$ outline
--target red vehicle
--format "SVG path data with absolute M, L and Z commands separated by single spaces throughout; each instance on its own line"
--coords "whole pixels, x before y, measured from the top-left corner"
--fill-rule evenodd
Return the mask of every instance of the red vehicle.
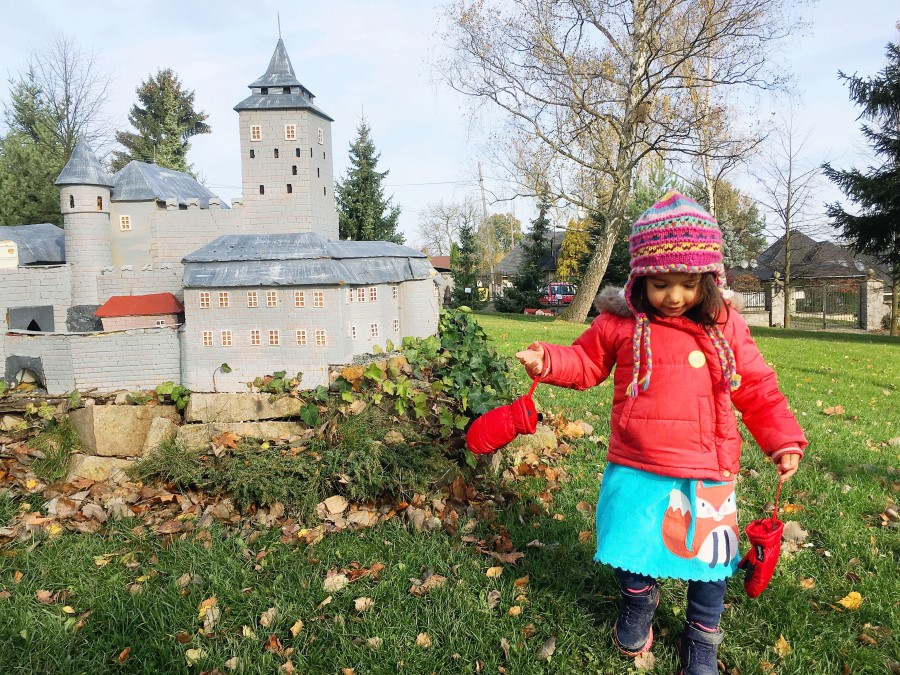
M 567 283 L 555 282 L 549 284 L 544 294 L 540 299 L 541 305 L 556 306 L 565 306 L 571 304 L 577 291 L 577 286 Z

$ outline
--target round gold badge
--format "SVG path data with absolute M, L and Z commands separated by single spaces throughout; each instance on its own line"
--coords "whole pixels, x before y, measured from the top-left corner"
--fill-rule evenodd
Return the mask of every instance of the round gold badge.
M 690 353 L 688 357 L 688 361 L 691 366 L 695 368 L 700 368 L 704 366 L 706 362 L 705 355 L 700 350 L 695 350 Z

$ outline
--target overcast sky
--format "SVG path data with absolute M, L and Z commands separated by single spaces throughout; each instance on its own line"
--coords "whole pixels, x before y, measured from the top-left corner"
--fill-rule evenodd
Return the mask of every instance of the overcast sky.
M 107 111 L 117 128 L 127 128 L 126 111 L 136 101 L 135 86 L 159 68 L 172 67 L 187 88 L 196 91 L 196 107 L 207 111 L 213 134 L 194 138 L 188 158 L 212 191 L 229 200 L 240 195 L 238 116 L 232 108 L 250 92 L 246 86 L 265 71 L 279 36 L 276 15 L 280 12 L 281 34 L 299 80 L 316 96 L 316 104 L 334 119 L 333 130 L 336 179 L 345 172 L 349 148 L 362 113 L 368 118 L 381 159 L 378 167 L 390 170 L 385 189 L 402 208 L 401 227 L 410 245 L 417 242 L 416 228 L 421 211 L 431 202 L 477 195 L 477 164 L 482 153 L 480 136 L 467 119 L 467 102 L 434 81 L 430 63 L 440 46 L 437 36 L 439 2 L 432 0 L 333 0 L 318 2 L 141 0 L 124 4 L 91 0 L 50 0 L 34 2 L 0 0 L 0 73 L 11 78 L 19 72 L 30 54 L 61 33 L 75 39 L 84 50 L 96 52 L 101 67 L 113 74 Z M 823 0 L 805 12 L 811 28 L 790 46 L 786 58 L 796 78 L 796 99 L 802 126 L 811 132 L 808 144 L 810 161 L 829 160 L 838 167 L 865 164 L 866 149 L 858 131 L 857 110 L 848 100 L 846 88 L 836 77 L 837 70 L 869 76 L 885 67 L 885 43 L 897 39 L 896 21 L 900 20 L 899 0 Z M 519 200 L 488 205 L 491 211 L 510 211 L 527 220 L 532 214 L 531 204 Z M 504 193 L 488 165 L 484 167 L 485 183 L 493 195 Z M 834 201 L 841 195 L 826 185 L 816 202 Z M 8 87 L 2 86 L 0 95 L 5 101 Z

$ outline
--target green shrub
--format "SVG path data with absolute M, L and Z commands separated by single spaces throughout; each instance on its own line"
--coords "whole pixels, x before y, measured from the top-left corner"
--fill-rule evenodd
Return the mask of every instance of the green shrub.
M 44 458 L 35 460 L 32 466 L 32 470 L 36 476 L 47 482 L 54 482 L 65 476 L 71 454 L 80 449 L 80 440 L 74 428 L 66 417 L 60 421 L 50 420 L 43 432 L 31 441 L 32 445 L 44 454 Z
M 200 485 L 203 481 L 203 469 L 201 457 L 197 452 L 188 449 L 173 437 L 163 441 L 158 447 L 136 463 L 128 472 L 139 481 L 157 480 L 186 488 Z

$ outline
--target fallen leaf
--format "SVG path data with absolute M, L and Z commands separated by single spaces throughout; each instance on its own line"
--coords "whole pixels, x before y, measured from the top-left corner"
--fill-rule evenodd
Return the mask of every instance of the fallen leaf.
M 805 578 L 800 581 L 801 588 L 808 590 L 814 588 L 815 584 L 815 580 L 812 578 Z
M 82 513 L 85 517 L 94 519 L 100 522 L 106 522 L 109 516 L 103 508 L 96 504 L 88 503 L 82 509 Z
M 192 666 L 201 660 L 205 655 L 202 649 L 196 648 L 188 649 L 185 653 L 185 660 L 188 666 Z
M 280 671 L 286 675 L 292 675 L 297 671 L 290 660 L 280 666 Z
M 404 436 L 400 432 L 396 430 L 391 430 L 386 433 L 383 441 L 388 445 L 392 445 L 405 442 Z
M 509 607 L 508 614 L 511 617 L 518 617 L 522 612 L 522 607 L 517 605 Z
M 852 611 L 859 609 L 862 603 L 862 596 L 857 591 L 852 591 L 838 602 L 839 604 Z
M 37 601 L 42 604 L 48 604 L 53 603 L 52 592 L 47 590 L 37 590 L 36 595 Z
M 317 605 L 317 610 L 322 608 L 332 602 L 332 596 L 329 595 L 322 601 Z
M 443 587 L 446 583 L 447 579 L 441 575 L 433 574 L 423 581 L 415 580 L 409 591 L 413 595 L 419 597 L 423 596 L 429 593 L 434 589 Z
M 383 644 L 383 639 L 379 637 L 374 637 L 366 639 L 366 645 L 371 649 L 376 650 L 380 648 Z
M 278 638 L 275 634 L 270 634 L 266 640 L 264 645 L 264 649 L 273 653 L 283 653 L 283 648 L 282 644 Z
M 374 601 L 372 598 L 364 597 L 360 597 L 355 600 L 355 610 L 360 613 L 364 613 L 370 609 L 374 606 Z
M 578 541 L 583 544 L 588 543 L 592 540 L 594 533 L 592 530 L 585 530 L 579 532 L 578 537 Z
M 278 612 L 275 607 L 271 607 L 262 613 L 259 620 L 260 625 L 266 628 L 270 628 L 276 620 Z
M 293 637 L 296 637 L 302 630 L 304 625 L 302 621 L 298 619 L 295 623 L 291 626 L 290 631 Z
M 224 662 L 224 667 L 230 670 L 237 670 L 240 666 L 240 657 L 234 657 Z
M 514 581 L 514 587 L 520 589 L 524 587 L 529 583 L 530 578 L 527 574 L 526 576 L 518 578 Z
M 585 515 L 589 515 L 593 516 L 595 512 L 595 506 L 589 503 L 584 501 L 580 501 L 576 506 L 576 510 L 581 513 Z
M 416 639 L 416 645 L 424 649 L 429 649 L 432 645 L 432 641 L 430 637 L 427 632 L 419 633 Z
M 164 522 L 155 528 L 155 532 L 160 535 L 175 534 L 183 531 L 184 527 L 184 522 L 177 520 L 172 520 Z
M 503 571 L 503 568 L 499 566 L 495 566 L 489 568 L 486 573 L 486 577 L 491 578 L 496 578 L 500 577 Z
M 350 581 L 346 574 L 338 573 L 327 576 L 323 582 L 323 588 L 327 593 L 334 593 L 343 590 L 350 582 Z
M 129 657 L 131 649 L 132 647 L 128 646 L 121 651 L 117 657 L 117 662 L 121 664 L 125 662 Z
M 198 620 L 203 620 L 205 617 L 208 610 L 212 607 L 216 605 L 217 601 L 216 596 L 212 596 L 204 600 L 198 605 Z
M 783 658 L 792 652 L 792 648 L 782 634 L 779 638 L 775 643 L 774 648 L 779 657 Z
M 500 643 L 500 647 L 504 655 L 504 660 L 508 661 L 510 652 L 510 644 L 506 638 L 501 638 Z
M 218 607 L 209 607 L 204 618 L 203 631 L 207 636 L 213 635 L 221 614 L 221 609 Z
M 68 614 L 72 615 L 76 613 L 76 610 L 72 607 L 68 605 L 64 606 L 62 611 L 67 614 Z
M 227 431 L 211 439 L 212 444 L 221 448 L 236 449 L 241 439 L 241 437 L 234 433 L 229 431 Z
M 823 411 L 824 414 L 829 416 L 838 415 L 842 415 L 846 412 L 842 405 L 836 405 L 836 406 L 825 408 Z
M 244 625 L 242 627 L 242 635 L 244 638 L 257 639 L 257 636 L 254 631 L 250 626 Z
M 497 590 L 493 590 L 488 593 L 487 597 L 488 607 L 492 610 L 496 608 L 499 604 L 501 599 L 501 592 Z
M 24 575 L 21 571 L 17 570 L 14 574 L 13 582 L 17 584 L 20 583 L 24 576 Z
M 653 670 L 655 663 L 655 657 L 650 651 L 646 651 L 634 658 L 634 663 L 637 670 L 642 671 L 648 671 Z
M 536 658 L 539 660 L 550 661 L 553 654 L 556 648 L 556 636 L 553 636 L 545 641 L 536 654 Z

